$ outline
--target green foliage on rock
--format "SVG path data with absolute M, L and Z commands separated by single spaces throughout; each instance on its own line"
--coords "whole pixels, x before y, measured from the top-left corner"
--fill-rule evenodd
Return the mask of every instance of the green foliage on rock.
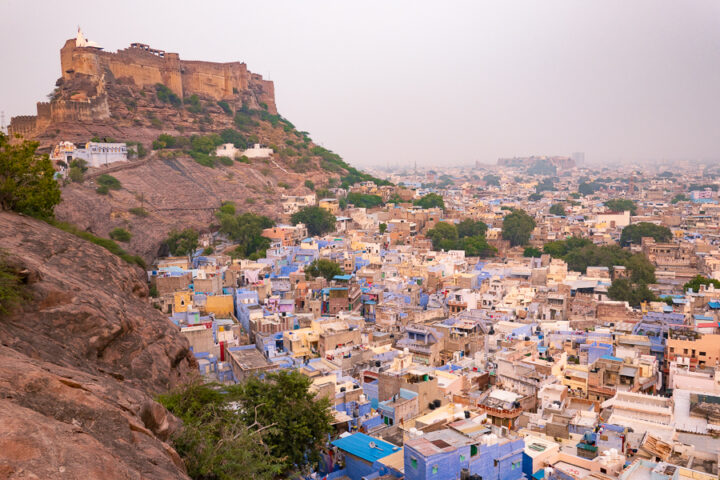
M 108 189 L 109 190 L 120 190 L 122 187 L 120 181 L 116 178 L 108 174 L 103 174 L 97 177 L 96 181 L 99 185 Z
M 191 228 L 187 228 L 182 231 L 172 230 L 164 243 L 168 248 L 171 255 L 178 256 L 190 255 L 194 252 L 198 245 L 199 236 L 197 231 Z
M 310 190 L 313 191 L 315 190 L 315 185 L 313 181 L 308 179 L 304 181 L 304 186 Z
M 301 222 L 306 226 L 310 235 L 322 235 L 334 231 L 336 219 L 334 215 L 327 210 L 316 206 L 308 206 L 291 215 L 291 222 L 294 226 Z
M 540 249 L 533 247 L 526 247 L 524 250 L 523 255 L 524 257 L 533 258 L 540 258 L 543 253 Z
M 456 225 L 446 222 L 439 222 L 425 234 L 432 241 L 434 250 L 463 250 L 467 256 L 487 257 L 492 256 L 496 253 L 496 249 L 488 244 L 484 235 L 485 231 L 477 224 L 483 222 L 475 222 L 471 220 L 462 221 L 463 226 L 460 230 Z
M 124 250 L 113 240 L 96 236 L 86 231 L 81 230 L 74 225 L 66 222 L 60 222 L 56 220 L 49 220 L 48 222 L 53 226 L 99 246 L 118 256 L 128 263 L 135 264 L 142 268 L 146 268 L 145 261 L 139 256 L 129 254 Z
M 667 227 L 647 222 L 639 222 L 641 223 L 632 224 L 624 227 L 621 234 L 620 243 L 621 245 L 626 246 L 632 244 L 640 244 L 643 237 L 651 237 L 657 242 L 669 242 L 672 238 L 672 232 Z
M 7 314 L 25 298 L 25 293 L 23 290 L 23 285 L 15 269 L 9 266 L 6 259 L 7 255 L 4 251 L 0 250 L 0 314 Z
M 508 240 L 511 246 L 526 245 L 530 238 L 532 232 L 536 225 L 535 220 L 523 210 L 519 209 L 515 209 L 503 219 L 502 232 L 503 239 Z
M 413 205 L 422 207 L 423 209 L 438 208 L 445 208 L 444 200 L 442 196 L 438 194 L 433 193 L 429 193 L 420 198 L 413 201 Z
M 10 144 L 9 137 L 0 132 L 0 208 L 17 212 L 43 219 L 53 218 L 54 208 L 61 200 L 60 188 L 54 177 L 55 171 L 47 155 L 37 156 L 35 152 L 38 146 L 37 142 L 24 141 L 14 145 Z
M 118 241 L 125 242 L 129 242 L 132 237 L 131 233 L 126 230 L 119 227 L 112 230 L 109 235 L 111 239 Z
M 310 280 L 318 277 L 322 277 L 329 281 L 333 279 L 337 275 L 341 275 L 344 273 L 338 263 L 325 259 L 317 259 L 307 265 L 304 270 L 306 279 Z
M 155 84 L 157 99 L 164 103 L 170 103 L 173 107 L 178 107 L 182 104 L 182 100 L 173 91 L 163 84 L 159 83 Z

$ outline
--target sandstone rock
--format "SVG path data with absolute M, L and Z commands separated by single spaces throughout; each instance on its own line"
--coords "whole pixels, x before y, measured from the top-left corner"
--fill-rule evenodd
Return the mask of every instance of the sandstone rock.
M 58 230 L 40 221 L 0 211 L 0 248 L 9 254 L 10 263 L 28 270 L 31 281 L 26 287 L 31 300 L 0 320 L 0 478 L 78 479 L 150 479 L 187 478 L 178 456 L 165 442 L 176 423 L 151 396 L 181 382 L 196 366 L 187 344 L 175 326 L 137 294 L 137 286 L 142 284 L 142 272 L 101 248 Z

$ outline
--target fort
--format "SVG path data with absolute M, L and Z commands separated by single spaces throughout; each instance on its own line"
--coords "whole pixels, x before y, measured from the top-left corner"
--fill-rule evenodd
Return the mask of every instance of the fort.
M 80 29 L 77 37 L 67 40 L 60 51 L 62 76 L 57 85 L 83 85 L 81 89 L 76 89 L 69 98 L 54 98 L 49 102 L 37 103 L 37 115 L 12 117 L 9 132 L 29 137 L 57 122 L 106 120 L 111 114 L 106 91 L 106 83 L 113 82 L 134 86 L 138 88 L 152 87 L 161 82 L 181 98 L 193 95 L 236 103 L 241 100 L 251 108 L 266 108 L 272 115 L 277 113 L 273 83 L 249 71 L 245 63 L 239 62 L 219 63 L 181 60 L 179 54 L 151 48 L 143 43 L 133 43 L 127 48 L 114 52 L 106 52 L 95 43 L 85 39 Z

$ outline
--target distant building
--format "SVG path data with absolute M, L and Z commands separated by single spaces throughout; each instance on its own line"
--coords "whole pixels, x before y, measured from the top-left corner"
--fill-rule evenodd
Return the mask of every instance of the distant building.
M 127 147 L 125 143 L 111 143 L 89 142 L 82 146 L 78 146 L 68 141 L 64 141 L 55 146 L 50 156 L 53 163 L 62 167 L 62 162 L 69 165 L 72 160 L 79 159 L 86 161 L 88 167 L 98 167 L 121 161 L 127 161 Z

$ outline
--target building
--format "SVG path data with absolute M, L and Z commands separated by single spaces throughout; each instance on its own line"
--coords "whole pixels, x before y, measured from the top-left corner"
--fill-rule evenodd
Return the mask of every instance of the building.
M 62 162 L 68 165 L 74 160 L 84 160 L 89 167 L 97 167 L 106 166 L 113 163 L 127 161 L 128 150 L 125 143 L 111 143 L 87 142 L 84 146 L 80 147 L 70 142 L 64 141 L 54 147 L 50 155 L 50 158 L 54 164 L 62 166 Z

